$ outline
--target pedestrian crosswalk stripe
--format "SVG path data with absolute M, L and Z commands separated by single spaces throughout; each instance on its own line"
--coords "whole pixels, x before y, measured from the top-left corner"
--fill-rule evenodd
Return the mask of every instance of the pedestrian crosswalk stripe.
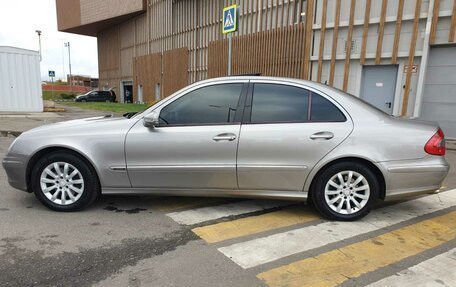
M 383 228 L 402 222 L 456 205 L 456 190 L 452 190 L 445 192 L 421 198 L 375 210 L 364 219 L 354 222 L 327 222 L 297 229 L 230 245 L 217 249 L 229 258 L 242 267 L 246 269 L 270 262 L 298 253 L 324 246 L 328 244 L 336 242 Z
M 216 198 L 194 197 L 167 197 L 158 199 L 152 204 L 154 208 L 158 209 L 158 210 L 166 212 L 170 212 L 178 210 L 199 207 L 205 205 L 212 204 L 216 204 L 227 200 L 224 198 Z
M 319 218 L 319 216 L 314 212 L 302 205 L 299 205 L 281 210 L 255 216 L 248 217 L 201 227 L 194 228 L 192 231 L 209 243 L 215 243 L 230 239 L 258 233 L 283 227 L 306 223 Z
M 418 264 L 389 277 L 385 278 L 368 286 L 371 287 L 398 286 L 405 287 L 428 286 L 456 286 L 456 274 L 455 270 L 456 262 L 456 248 L 449 251 L 422 262 Z
M 367 240 L 356 243 L 296 262 L 261 273 L 257 277 L 263 280 L 271 287 L 288 286 L 337 286 L 350 278 L 354 278 L 415 255 L 456 238 L 456 211 L 443 215 L 419 222 Z
M 167 215 L 180 224 L 191 225 L 222 218 L 232 216 L 244 214 L 290 205 L 294 203 L 283 201 L 277 201 L 255 200 L 248 200 L 250 201 L 245 201 L 215 206 L 205 207 L 178 212 L 168 213 Z

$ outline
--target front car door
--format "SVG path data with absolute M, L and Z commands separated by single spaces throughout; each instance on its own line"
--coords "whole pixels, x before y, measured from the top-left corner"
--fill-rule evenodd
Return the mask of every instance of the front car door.
M 240 190 L 253 190 L 302 191 L 307 176 L 316 163 L 345 139 L 353 129 L 353 125 L 349 116 L 329 97 L 306 87 L 273 81 L 252 81 L 247 98 L 238 151 L 238 182 Z
M 241 103 L 245 98 L 248 81 L 226 81 L 202 85 L 191 88 L 154 110 L 160 114 L 160 126 L 152 128 L 145 127 L 141 121 L 137 122 L 127 135 L 126 144 L 126 154 L 127 168 L 133 188 L 184 189 L 237 189 L 236 170 L 236 153 L 238 144 L 243 105 Z

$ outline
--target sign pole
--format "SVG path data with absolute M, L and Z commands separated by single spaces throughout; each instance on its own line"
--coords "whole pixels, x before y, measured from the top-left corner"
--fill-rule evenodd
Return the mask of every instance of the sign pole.
M 227 34 L 228 40 L 228 54 L 227 75 L 231 77 L 232 71 L 232 33 L 236 32 L 238 28 L 237 25 L 237 19 L 238 15 L 237 10 L 237 4 L 236 6 L 235 4 L 228 7 L 224 7 L 222 15 L 223 15 L 222 20 L 222 32 L 223 34 Z
M 53 100 L 54 98 L 54 83 L 55 71 L 51 70 L 49 70 L 48 73 L 48 75 L 51 79 L 51 96 Z
M 231 76 L 232 64 L 232 33 L 229 33 L 228 36 L 228 72 L 228 76 Z

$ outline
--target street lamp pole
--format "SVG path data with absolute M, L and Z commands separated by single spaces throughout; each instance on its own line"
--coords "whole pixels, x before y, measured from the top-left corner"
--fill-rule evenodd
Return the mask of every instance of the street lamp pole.
M 39 51 L 40 63 L 42 60 L 42 56 L 41 41 L 41 35 L 42 31 L 38 30 L 34 31 L 38 34 L 39 42 Z
M 69 75 L 70 87 L 72 87 L 72 80 L 71 63 L 71 57 L 70 46 L 70 42 L 66 42 L 65 44 L 64 42 L 65 47 L 68 47 L 69 63 Z

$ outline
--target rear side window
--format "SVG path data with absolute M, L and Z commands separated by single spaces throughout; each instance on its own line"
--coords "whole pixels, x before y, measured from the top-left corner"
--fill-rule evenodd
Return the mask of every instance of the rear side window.
M 237 84 L 223 84 L 205 87 L 190 92 L 171 103 L 162 109 L 160 115 L 160 121 L 162 125 L 190 125 L 213 124 L 225 124 L 233 122 L 235 116 L 236 110 L 243 85 L 242 83 Z
M 250 121 L 253 123 L 276 123 L 299 122 L 343 122 L 347 120 L 344 115 L 335 105 L 325 98 L 319 95 L 302 88 L 285 85 L 271 84 L 255 84 L 253 89 L 251 113 L 251 117 Z
M 302 122 L 308 120 L 309 104 L 309 96 L 310 92 L 304 89 L 285 85 L 267 84 L 255 84 L 253 92 L 251 118 L 251 122 L 261 123 L 274 122 Z
M 312 93 L 311 106 L 311 121 L 318 122 L 344 122 L 346 119 L 343 113 L 332 103 L 328 100 L 321 96 L 314 93 Z

